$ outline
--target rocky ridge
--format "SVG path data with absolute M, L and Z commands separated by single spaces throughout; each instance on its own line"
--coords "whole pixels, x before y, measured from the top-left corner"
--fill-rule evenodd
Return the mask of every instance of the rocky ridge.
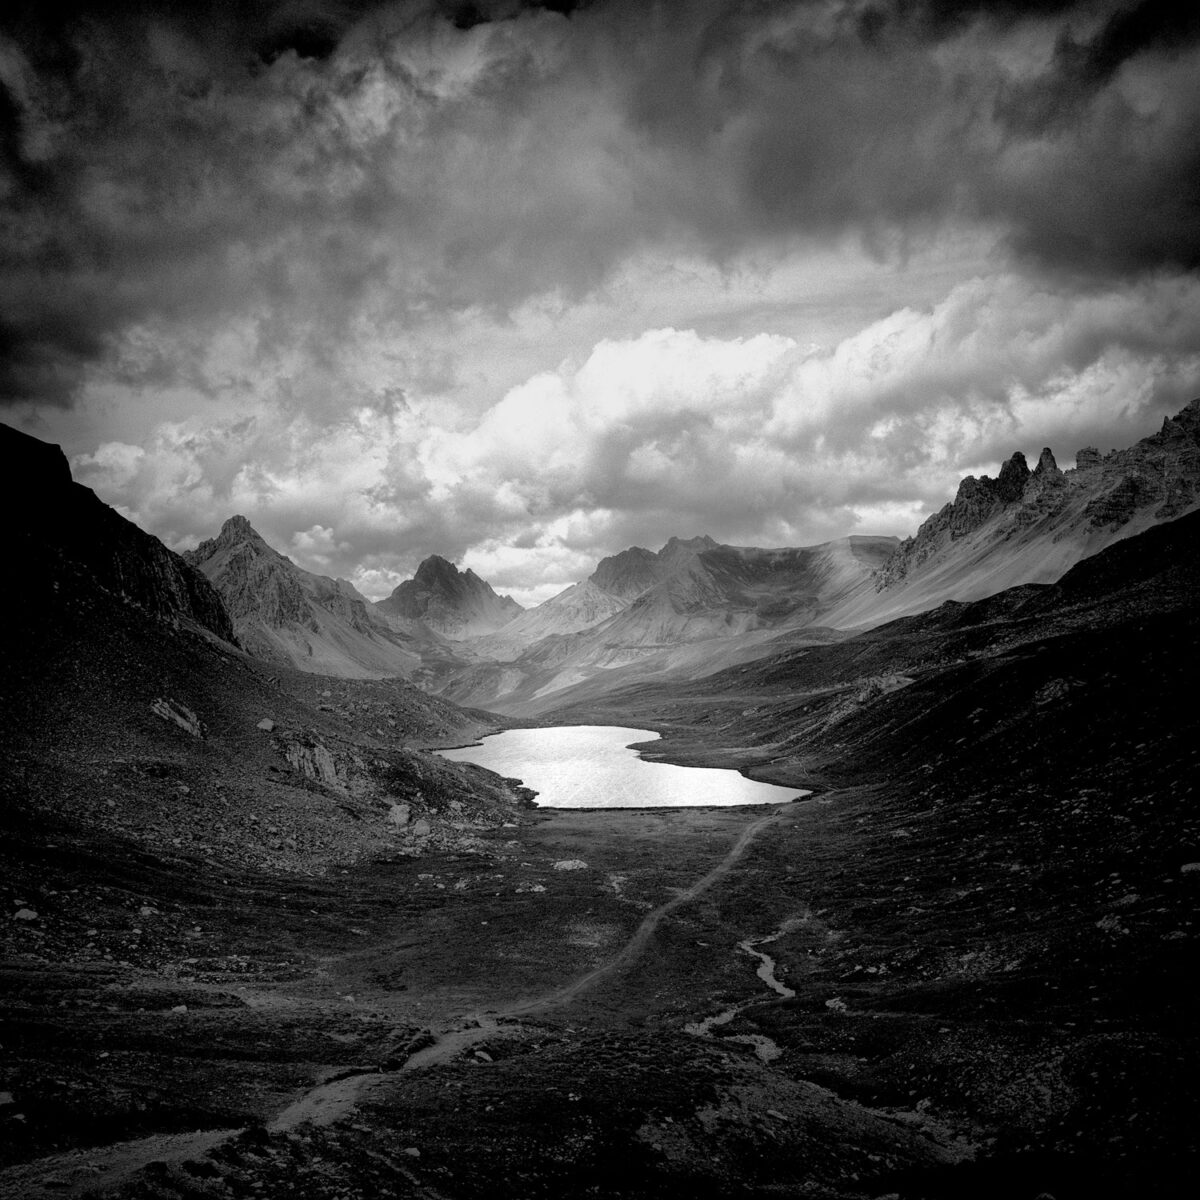
M 876 591 L 893 591 L 944 564 L 948 558 L 977 558 L 981 549 L 1008 556 L 1023 550 L 1027 568 L 1006 576 L 1005 583 L 1050 582 L 1082 557 L 1152 524 L 1179 516 L 1200 504 L 1200 402 L 1198 398 L 1175 416 L 1166 418 L 1160 431 L 1129 448 L 1102 455 L 1092 446 L 1078 451 L 1075 469 L 1061 471 L 1050 448 L 1044 448 L 1032 472 L 1019 451 L 1003 464 L 997 478 L 967 476 L 960 484 L 956 497 L 923 523 L 914 537 L 906 539 L 876 575 Z M 1029 551 L 1049 532 L 1060 551 L 1050 556 Z M 943 587 L 941 598 L 976 599 L 969 584 L 966 590 Z

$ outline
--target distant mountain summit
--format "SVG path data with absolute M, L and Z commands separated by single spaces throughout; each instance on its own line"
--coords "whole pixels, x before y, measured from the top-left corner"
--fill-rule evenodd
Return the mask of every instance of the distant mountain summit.
M 467 665 L 443 663 L 424 680 L 425 686 L 457 701 L 530 716 L 554 704 L 558 692 L 591 682 L 602 692 L 620 669 L 622 681 L 677 672 L 691 677 L 765 652 L 755 648 L 788 631 L 824 624 L 824 613 L 853 597 L 872 592 L 872 573 L 890 557 L 898 542 L 892 537 L 850 537 L 812 547 L 768 549 L 722 545 L 707 535 L 688 539 L 672 538 L 656 553 L 636 546 L 604 559 L 590 577 L 525 613 L 495 634 L 469 643 L 473 658 Z
M 656 554 L 650 550 L 635 546 L 603 559 L 589 578 L 589 582 L 606 595 L 627 603 L 650 588 L 663 577 L 662 553 Z
M 588 579 L 572 585 L 536 607 L 524 611 L 494 635 L 479 642 L 475 648 L 484 655 L 502 661 L 511 661 L 533 644 L 546 637 L 578 633 L 600 625 L 620 612 L 680 568 L 681 564 L 703 550 L 716 547 L 717 543 L 707 536 L 685 540 L 673 537 L 658 553 L 636 545 L 602 559 Z
M 205 540 L 183 556 L 219 590 L 243 645 L 258 657 L 288 664 L 310 672 L 353 678 L 369 678 L 411 674 L 419 659 L 411 638 L 390 627 L 348 582 L 307 572 L 271 547 L 242 515 L 227 519 L 216 538 Z
M 842 625 L 870 623 L 929 608 L 948 599 L 963 601 L 978 599 L 1017 584 L 1054 582 L 1081 560 L 1116 542 L 1190 511 L 1200 505 L 1200 402 L 1197 398 L 1176 416 L 1165 419 L 1160 431 L 1128 448 L 1103 455 L 1091 446 L 1078 451 L 1075 468 L 1061 471 L 1051 449 L 1044 447 L 1032 471 L 1021 451 L 1013 454 L 1002 466 L 997 478 L 968 476 L 961 481 L 955 498 L 923 523 L 916 535 L 903 541 L 876 577 L 876 596 L 860 598 L 834 615 Z
M 386 598 L 375 605 L 376 610 L 390 617 L 421 624 L 443 637 L 457 641 L 492 633 L 502 628 L 526 610 L 509 596 L 498 595 L 490 585 L 470 570 L 461 573 L 453 563 L 434 554 L 421 562 L 413 579 L 404 581 Z

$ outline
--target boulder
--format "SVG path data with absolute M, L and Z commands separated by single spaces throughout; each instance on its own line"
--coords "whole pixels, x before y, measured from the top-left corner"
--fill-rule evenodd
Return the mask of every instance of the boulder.
M 285 742 L 284 753 L 287 760 L 292 767 L 312 779 L 338 791 L 343 792 L 347 790 L 346 785 L 338 770 L 336 762 L 332 754 L 324 745 L 312 738 L 294 738 Z
M 164 720 L 175 724 L 193 737 L 204 738 L 206 731 L 204 724 L 194 712 L 177 701 L 165 698 L 158 698 L 149 705 L 152 713 Z
M 267 732 L 271 732 L 275 729 L 275 725 L 274 721 L 265 717 L 258 722 L 256 727 L 260 730 Z
M 399 828 L 403 828 L 409 823 L 410 817 L 410 805 L 402 803 L 393 803 L 389 810 L 388 819 L 391 824 Z

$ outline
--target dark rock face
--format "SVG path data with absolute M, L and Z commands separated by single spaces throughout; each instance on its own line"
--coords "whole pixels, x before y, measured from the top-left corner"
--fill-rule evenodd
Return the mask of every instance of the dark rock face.
M 1018 450 L 1001 467 L 995 488 L 995 493 L 1002 503 L 1011 503 L 1022 495 L 1030 474 L 1024 455 Z M 1045 449 L 1043 456 L 1050 453 Z M 1041 469 L 1041 461 L 1037 469 Z
M 165 622 L 191 622 L 230 642 L 235 641 L 234 629 L 220 597 L 205 578 L 181 557 L 101 502 L 91 490 L 72 481 L 69 466 L 61 449 L 0 424 L 0 497 L 8 510 L 22 515 L 16 530 L 16 576 L 23 582 L 6 597 L 5 606 L 64 605 L 100 590 Z
M 1172 519 L 1192 507 L 1200 494 L 1200 401 L 1199 397 L 1174 417 L 1166 418 L 1158 433 L 1137 443 L 1127 450 L 1102 459 L 1102 471 L 1098 493 L 1088 507 L 1088 515 L 1096 527 L 1118 527 L 1127 523 L 1139 508 L 1153 506 L 1153 516 L 1158 520 Z
M 421 562 L 413 579 L 401 583 L 392 594 L 376 606 L 381 612 L 407 620 L 420 622 L 449 638 L 456 639 L 495 632 L 525 610 L 510 597 L 498 595 L 489 584 L 470 570 L 463 572 L 444 558 L 434 555 Z

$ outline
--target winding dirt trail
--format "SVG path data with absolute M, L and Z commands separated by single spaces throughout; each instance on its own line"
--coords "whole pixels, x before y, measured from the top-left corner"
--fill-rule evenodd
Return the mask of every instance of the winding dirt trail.
M 741 832 L 723 859 L 711 870 L 663 904 L 648 913 L 618 954 L 567 984 L 532 998 L 522 1000 L 495 1010 L 464 1015 L 461 1022 L 435 1034 L 435 1042 L 412 1055 L 393 1072 L 363 1072 L 342 1077 L 312 1089 L 279 1113 L 267 1127 L 273 1131 L 290 1129 L 302 1123 L 329 1124 L 347 1114 L 367 1091 L 392 1073 L 405 1073 L 450 1061 L 473 1044 L 505 1033 L 504 1019 L 550 1010 L 569 1003 L 601 980 L 634 961 L 645 948 L 665 916 L 700 895 L 729 873 L 760 833 L 781 815 L 782 809 L 759 818 Z
M 646 946 L 665 916 L 705 892 L 729 872 L 765 827 L 780 818 L 781 810 L 766 815 L 744 829 L 721 862 L 701 878 L 647 915 L 621 950 L 612 958 L 566 985 L 535 998 L 519 1002 L 504 1009 L 503 1015 L 519 1015 L 559 1007 L 573 1000 L 600 980 L 636 959 Z

